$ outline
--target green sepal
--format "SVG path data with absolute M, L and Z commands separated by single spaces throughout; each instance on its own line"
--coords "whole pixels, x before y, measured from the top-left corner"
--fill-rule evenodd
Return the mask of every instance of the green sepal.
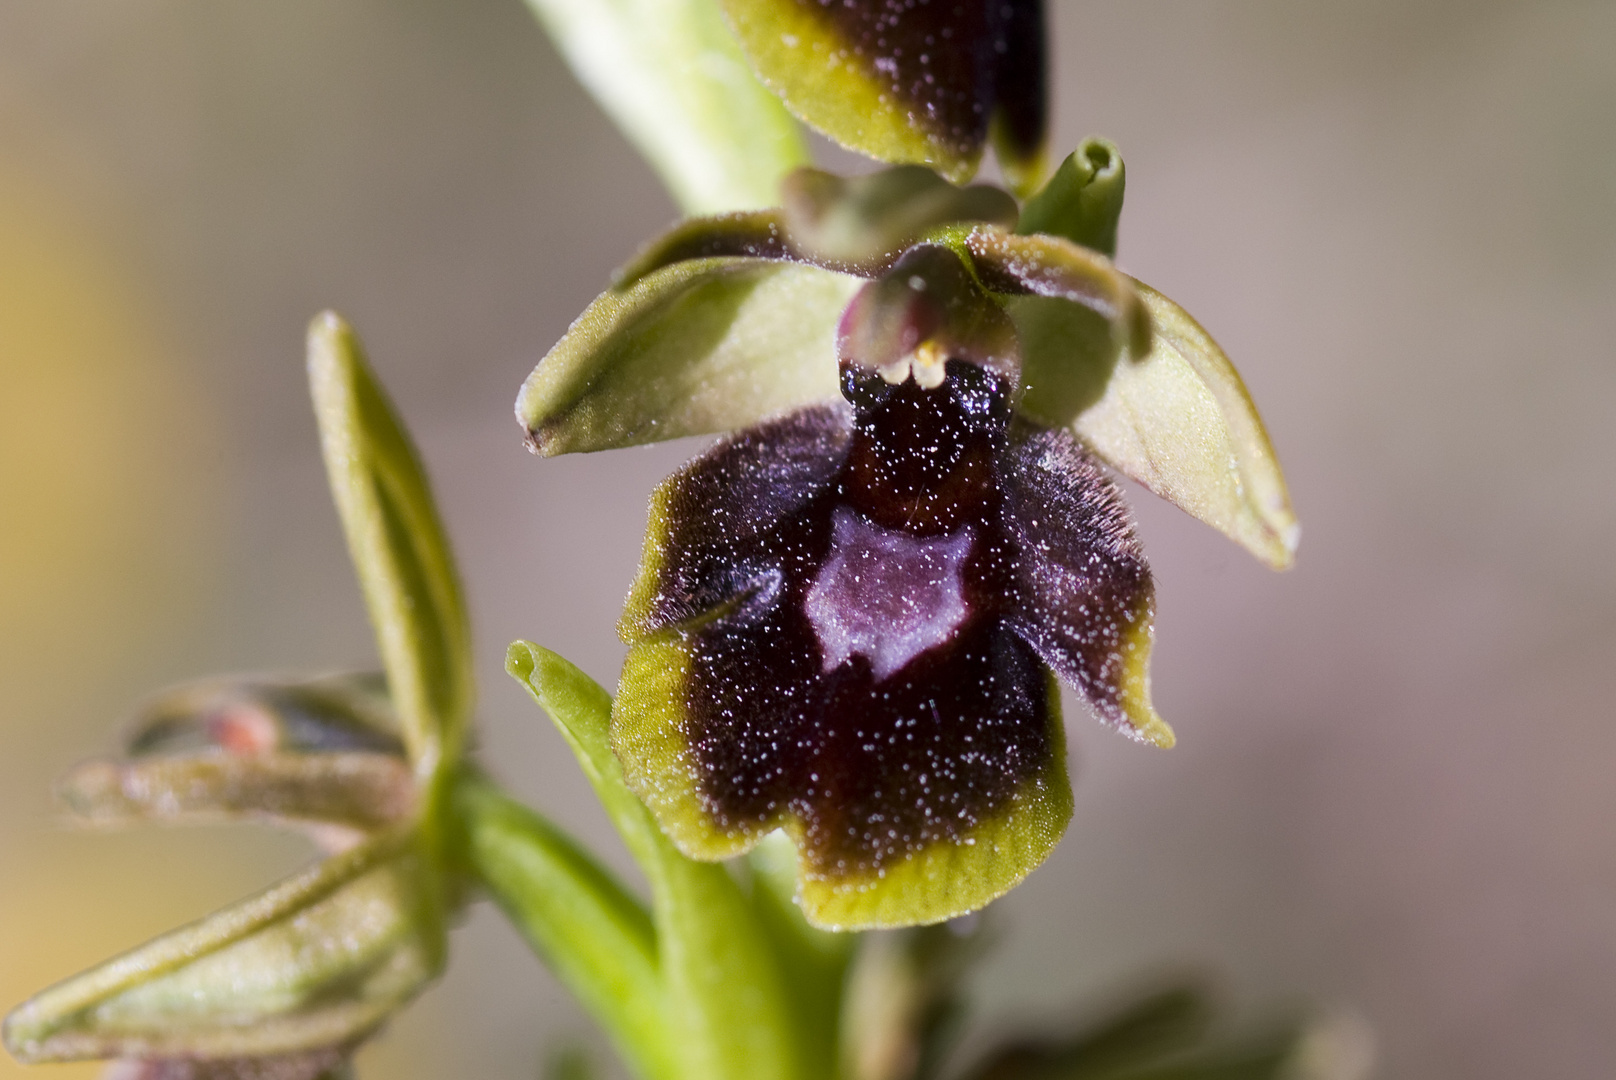
M 348 1045 L 366 1036 L 428 983 L 442 967 L 445 947 L 439 883 L 413 832 L 390 833 L 322 862 L 256 896 L 46 990 L 15 1010 L 5 1021 L 4 1044 L 19 1061 L 37 1062 L 116 1057 L 253 1057 Z
M 455 759 L 475 700 L 469 626 L 451 553 L 419 458 L 395 411 L 369 369 L 356 335 L 336 314 L 327 312 L 312 321 L 308 336 L 309 377 L 329 481 L 376 634 L 392 698 L 412 761 L 421 777 L 432 777 Z
M 574 72 L 655 169 L 686 213 L 706 213 L 772 205 L 781 177 L 809 158 L 794 121 L 774 96 L 757 81 L 729 30 L 715 0 L 529 0 L 529 4 Z
M 1271 568 L 1284 569 L 1293 564 L 1299 530 L 1280 467 L 1256 409 L 1236 370 L 1216 342 L 1178 305 L 1142 283 L 1135 283 L 1141 305 L 1148 311 L 1156 333 L 1149 353 L 1118 358 L 1107 325 L 1082 308 L 1043 298 L 1013 297 L 1006 302 L 1022 344 L 1025 393 L 1019 407 L 1025 414 L 1052 426 L 1068 426 L 1110 466 L 1234 539 Z
M 711 258 L 678 262 L 652 272 L 624 290 L 608 290 L 589 307 L 525 381 L 515 407 L 533 450 L 544 455 L 599 450 L 745 427 L 771 415 L 838 396 L 835 326 L 841 311 L 859 285 L 859 279 L 808 266 L 746 258 Z
M 1122 210 L 1125 185 L 1125 170 L 1122 157 L 1114 144 L 1102 138 L 1090 137 L 1065 159 L 1045 186 L 1025 204 L 1016 231 L 1023 234 L 1042 233 L 1059 236 L 1114 259 L 1116 251 L 1118 224 Z
M 669 844 L 627 785 L 609 743 L 611 697 L 566 660 L 532 643 L 516 642 L 507 653 L 507 669 L 550 715 L 568 742 L 650 884 L 663 974 L 687 1076 L 729 1080 L 809 1080 L 808 1050 L 800 1043 L 784 972 L 742 889 L 722 866 L 688 860 Z
M 660 969 L 656 934 L 648 911 L 583 849 L 540 816 L 507 797 L 485 779 L 472 773 L 458 779 L 454 800 L 464 839 L 463 852 L 477 877 L 557 977 L 603 1026 L 635 1073 L 646 1080 L 678 1080 L 683 1076 L 680 1039 Z

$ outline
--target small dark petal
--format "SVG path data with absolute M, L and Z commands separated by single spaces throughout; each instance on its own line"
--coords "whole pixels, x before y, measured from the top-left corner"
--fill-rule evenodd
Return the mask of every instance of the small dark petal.
M 654 270 L 682 261 L 725 256 L 750 257 L 786 261 L 804 261 L 790 242 L 779 211 L 770 209 L 687 219 L 653 241 L 617 273 L 613 288 L 624 291 Z
M 1173 734 L 1154 712 L 1149 702 L 1148 663 L 1153 613 L 1153 584 L 1120 492 L 1070 434 L 1057 429 L 1029 429 L 1019 429 L 1003 461 L 1007 524 L 1016 541 L 1019 606 L 1010 621 L 1062 678 L 1079 689 L 1104 720 L 1136 738 L 1170 746 Z

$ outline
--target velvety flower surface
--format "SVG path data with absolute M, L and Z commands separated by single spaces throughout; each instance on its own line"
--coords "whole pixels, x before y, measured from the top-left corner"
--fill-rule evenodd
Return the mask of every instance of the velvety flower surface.
M 1018 190 L 1039 180 L 1047 128 L 1047 53 L 1042 0 L 955 0 L 947 3 L 922 0 L 721 0 L 742 47 L 760 76 L 798 116 L 843 144 L 881 160 L 922 163 L 958 181 L 972 174 L 985 143 L 992 138 L 1006 176 Z
M 630 648 L 613 717 L 613 743 L 630 782 L 677 845 L 693 858 L 727 858 L 781 827 L 798 843 L 801 904 L 819 925 L 858 927 L 937 921 L 981 905 L 1014 885 L 1053 849 L 1071 812 L 1056 677 L 1077 689 L 1103 719 L 1139 740 L 1170 746 L 1174 736 L 1149 705 L 1152 585 L 1124 506 L 1094 453 L 1125 469 L 1075 423 L 1054 423 L 1026 406 L 1049 368 L 1080 367 L 1097 387 L 1079 414 L 1105 404 L 1118 369 L 1150 366 L 1153 379 L 1133 387 L 1136 421 L 1114 445 L 1158 447 L 1167 423 L 1216 448 L 1201 464 L 1154 460 L 1197 498 L 1235 484 L 1238 520 L 1283 533 L 1286 517 L 1252 503 L 1223 412 L 1152 419 L 1184 384 L 1184 333 L 1171 305 L 1119 273 L 1105 256 L 1055 234 L 1018 235 L 1016 203 L 992 188 L 957 189 L 916 168 L 851 182 L 804 171 L 791 180 L 782 211 L 694 220 L 653 244 L 538 367 L 517 406 L 537 450 L 590 449 L 749 423 L 657 489 L 643 563 L 620 628 Z M 1041 399 L 1063 409 L 1074 398 L 1069 377 Z M 1265 441 L 1253 458 L 1283 493 Z M 1017 308 L 1020 300 L 1047 300 L 1054 308 Z M 1189 388 L 1217 400 L 1204 378 Z

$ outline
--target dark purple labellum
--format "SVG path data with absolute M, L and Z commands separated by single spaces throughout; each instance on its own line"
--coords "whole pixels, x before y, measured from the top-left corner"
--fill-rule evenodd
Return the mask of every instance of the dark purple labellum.
M 812 407 L 728 439 L 659 488 L 645 560 L 621 628 L 632 645 L 614 721 L 614 743 L 630 780 L 678 843 L 690 853 L 715 858 L 785 824 L 798 838 L 806 882 L 878 892 L 888 873 L 942 845 L 968 849 L 1041 799 L 1066 809 L 1062 732 L 1050 669 L 1083 690 L 1102 716 L 1127 730 L 1149 634 L 1151 583 L 1116 489 L 1068 435 L 1012 425 L 1008 376 L 956 358 L 933 385 L 917 377 L 894 383 L 867 365 L 843 361 L 844 407 Z M 900 901 L 891 910 L 921 922 Z

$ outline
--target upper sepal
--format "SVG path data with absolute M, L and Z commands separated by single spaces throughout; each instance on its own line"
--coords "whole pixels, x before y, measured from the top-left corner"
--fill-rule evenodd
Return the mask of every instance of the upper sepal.
M 3 1034 L 6 1046 L 17 1059 L 28 1063 L 105 1057 L 235 1059 L 352 1047 L 425 986 L 442 966 L 444 951 L 440 885 L 413 832 L 393 832 L 324 861 L 250 899 L 163 937 L 39 994 L 6 1017 Z
M 1117 357 L 1106 326 L 1082 308 L 1034 297 L 1012 298 L 1007 305 L 1022 343 L 1025 392 L 1019 406 L 1025 414 L 1048 425 L 1068 426 L 1112 467 L 1236 540 L 1271 568 L 1284 569 L 1293 564 L 1299 530 L 1280 467 L 1259 415 L 1239 375 L 1216 342 L 1177 304 L 1144 284 L 1135 282 L 1135 290 L 1156 331 L 1148 353 Z

